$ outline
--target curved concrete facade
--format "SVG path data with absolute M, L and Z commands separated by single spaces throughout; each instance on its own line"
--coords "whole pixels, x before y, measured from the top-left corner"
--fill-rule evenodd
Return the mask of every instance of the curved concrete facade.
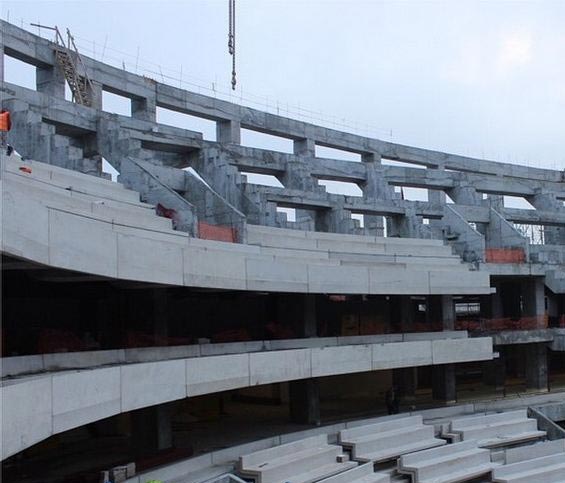
M 354 294 L 470 294 L 490 293 L 488 274 L 471 270 L 439 240 L 425 240 L 393 239 L 333 234 L 310 234 L 288 230 L 261 231 L 260 226 L 249 232 L 254 244 L 239 244 L 197 239 L 172 229 L 170 220 L 155 216 L 150 206 L 139 202 L 139 194 L 105 180 L 36 162 L 25 161 L 13 156 L 2 160 L 3 197 L 4 213 L 2 236 L 2 252 L 46 265 L 107 277 L 173 285 L 239 290 L 252 290 L 286 292 Z M 347 260 L 347 256 L 362 256 L 361 263 Z
M 2 423 L 3 460 L 52 435 L 121 413 L 185 398 L 251 386 L 320 377 L 405 367 L 412 367 L 493 359 L 492 338 L 475 338 L 437 339 L 442 333 L 429 335 L 434 340 L 414 340 L 403 342 L 308 347 L 313 344 L 321 344 L 316 339 L 303 342 L 304 348 L 252 352 L 247 347 L 247 352 L 144 362 L 44 373 L 2 380 Z M 81 354 L 53 354 L 62 361 L 75 358 Z M 165 353 L 181 350 L 175 347 L 158 349 Z M 300 345 L 300 340 L 287 341 L 288 345 Z M 215 349 L 221 351 L 221 345 Z

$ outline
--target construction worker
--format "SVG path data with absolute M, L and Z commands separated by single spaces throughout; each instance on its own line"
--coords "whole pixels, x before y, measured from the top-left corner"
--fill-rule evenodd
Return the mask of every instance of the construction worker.
M 14 149 L 7 145 L 7 134 L 9 130 L 10 132 L 11 126 L 11 119 L 9 111 L 5 110 L 0 110 L 0 143 L 2 148 L 7 147 L 7 155 L 10 155 L 13 150 Z

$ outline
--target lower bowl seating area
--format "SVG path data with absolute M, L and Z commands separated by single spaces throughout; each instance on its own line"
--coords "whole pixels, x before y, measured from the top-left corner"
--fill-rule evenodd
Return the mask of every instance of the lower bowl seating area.
M 537 429 L 537 421 L 527 417 L 527 409 L 491 414 L 483 414 L 458 418 L 435 427 L 432 422 L 424 423 L 421 415 L 387 418 L 381 421 L 352 427 L 338 432 L 336 444 L 328 443 L 337 436 L 322 434 L 241 456 L 238 463 L 239 478 L 258 483 L 453 483 L 468 481 L 480 483 L 492 482 L 509 483 L 565 483 L 565 440 L 545 441 L 546 433 Z M 469 434 L 475 435 L 474 439 L 468 438 Z M 441 427 L 450 429 L 442 432 Z

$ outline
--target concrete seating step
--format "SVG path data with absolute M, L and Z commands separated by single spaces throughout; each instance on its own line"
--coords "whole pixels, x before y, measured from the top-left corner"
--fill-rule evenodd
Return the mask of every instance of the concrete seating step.
M 391 478 L 389 474 L 375 471 L 372 463 L 367 463 L 343 472 L 331 477 L 322 479 L 319 483 L 391 483 Z
M 481 447 L 495 447 L 542 438 L 547 434 L 543 431 L 539 431 L 537 427 L 537 420 L 528 418 L 526 410 L 519 410 L 493 414 L 467 417 L 453 420 L 449 428 L 449 433 L 459 434 L 462 441 L 471 440 L 478 440 Z
M 435 437 L 433 426 L 424 425 L 421 416 L 410 416 L 343 430 L 339 434 L 339 440 L 342 445 L 351 449 L 353 459 L 359 461 L 366 462 L 370 461 L 375 462 L 385 461 L 407 453 L 433 447 L 444 445 L 446 441 Z
M 490 461 L 490 451 L 478 447 L 476 441 L 470 441 L 443 446 L 401 456 L 398 462 L 398 471 L 411 476 L 414 483 L 434 482 L 441 483 L 447 483 L 463 481 L 489 473 L 495 465 Z
M 561 454 L 565 460 L 565 440 L 563 439 L 556 440 L 543 442 L 539 442 L 535 444 L 502 450 L 502 459 L 505 464 L 510 464 L 551 455 L 556 454 Z
M 123 185 L 105 179 L 71 170 L 62 168 L 37 161 L 27 160 L 23 161 L 13 156 L 7 158 L 6 168 L 8 172 L 23 175 L 52 184 L 53 185 L 79 192 L 90 194 L 104 195 L 125 201 L 139 201 L 139 194 L 134 191 L 126 189 Z M 31 173 L 24 173 L 19 169 L 22 167 L 27 167 L 31 169 Z
M 320 435 L 255 452 L 248 455 L 240 456 L 238 464 L 239 472 L 244 476 L 252 477 L 259 483 L 276 483 L 290 481 L 297 483 L 313 482 L 334 475 L 358 465 L 345 458 L 339 463 L 338 458 L 342 453 L 342 447 L 328 444 L 326 435 Z
M 445 445 L 447 441 L 435 438 L 422 440 L 401 446 L 393 447 L 371 453 L 356 456 L 356 460 L 360 462 L 376 462 L 376 463 L 390 460 L 398 457 L 402 455 L 436 447 Z
M 556 454 L 532 459 L 498 467 L 493 472 L 492 481 L 500 483 L 528 483 L 532 482 L 541 483 L 563 483 L 565 480 L 565 459 L 563 453 Z
M 157 216 L 153 210 L 133 206 L 128 204 L 105 199 L 98 201 L 87 195 L 72 193 L 47 184 L 38 184 L 31 180 L 25 180 L 18 177 L 13 178 L 9 173 L 5 178 L 15 185 L 21 186 L 31 199 L 37 199 L 42 205 L 103 221 L 154 230 L 172 230 L 172 224 L 170 219 Z

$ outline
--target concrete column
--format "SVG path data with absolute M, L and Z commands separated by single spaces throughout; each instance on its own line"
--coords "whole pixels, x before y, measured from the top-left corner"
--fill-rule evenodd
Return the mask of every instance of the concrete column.
M 172 409 L 171 405 L 164 404 L 135 411 L 131 413 L 131 443 L 138 453 L 146 453 L 173 447 L 171 418 L 172 414 Z
M 503 195 L 489 194 L 487 196 L 488 205 L 499 212 L 503 210 L 504 206 L 504 199 Z
M 456 204 L 471 205 L 481 205 L 481 198 L 474 187 L 468 184 L 460 183 L 460 184 L 450 189 L 447 193 L 453 200 Z
M 452 295 L 436 295 L 428 297 L 427 317 L 429 322 L 435 324 L 440 323 L 443 330 L 454 330 L 455 324 L 455 307 Z
M 488 386 L 493 386 L 497 390 L 503 390 L 505 386 L 506 372 L 506 362 L 502 351 L 499 347 L 499 357 L 490 361 L 484 361 L 482 365 L 483 379 L 483 383 Z
M 455 364 L 444 364 L 446 365 L 433 366 L 432 371 L 432 390 L 433 398 L 447 403 L 455 403 L 457 398 L 456 393 L 456 387 Z
M 217 121 L 216 126 L 216 134 L 217 142 L 224 143 L 241 144 L 241 125 L 240 121 L 236 120 L 223 120 L 221 121 Z
M 456 377 L 454 364 L 445 364 L 432 367 L 433 382 L 432 385 L 433 398 L 448 403 L 452 403 L 456 402 Z M 455 322 L 455 307 L 452 295 L 438 295 L 429 297 L 429 302 L 428 313 L 434 322 L 441 321 L 441 326 L 443 330 L 453 330 Z
M 62 69 L 56 65 L 51 66 L 39 67 L 36 68 L 36 87 L 37 91 L 45 94 L 63 99 L 65 98 L 65 83 L 66 81 Z
M 131 99 L 131 112 L 132 118 L 152 122 L 156 122 L 156 100 L 153 96 L 152 98 L 135 98 Z
M 526 360 L 526 388 L 530 390 L 543 391 L 548 391 L 548 377 L 547 348 L 544 343 L 525 344 Z
M 163 343 L 162 341 L 167 339 L 168 335 L 168 307 L 167 290 L 162 288 L 153 289 L 153 333 L 159 344 Z
M 319 384 L 317 379 L 306 379 L 308 380 L 293 381 L 289 383 L 289 408 L 291 421 L 300 424 L 307 424 L 320 425 L 320 405 Z
M 315 157 L 315 140 L 305 138 L 303 139 L 294 140 L 293 147 L 294 145 L 294 154 L 297 155 L 311 157 Z
M 545 289 L 543 277 L 529 277 L 522 283 L 522 293 L 523 315 L 527 317 L 542 317 L 545 313 Z
M 4 46 L 2 45 L 0 45 L 0 83 L 3 84 L 4 82 Z
M 89 95 L 91 99 L 91 107 L 102 111 L 103 105 L 103 87 L 101 83 L 92 80 L 91 85 L 87 83 L 87 88 Z
M 316 303 L 316 294 L 303 294 L 304 312 L 304 318 L 303 337 L 317 337 L 318 333 L 317 326 Z

